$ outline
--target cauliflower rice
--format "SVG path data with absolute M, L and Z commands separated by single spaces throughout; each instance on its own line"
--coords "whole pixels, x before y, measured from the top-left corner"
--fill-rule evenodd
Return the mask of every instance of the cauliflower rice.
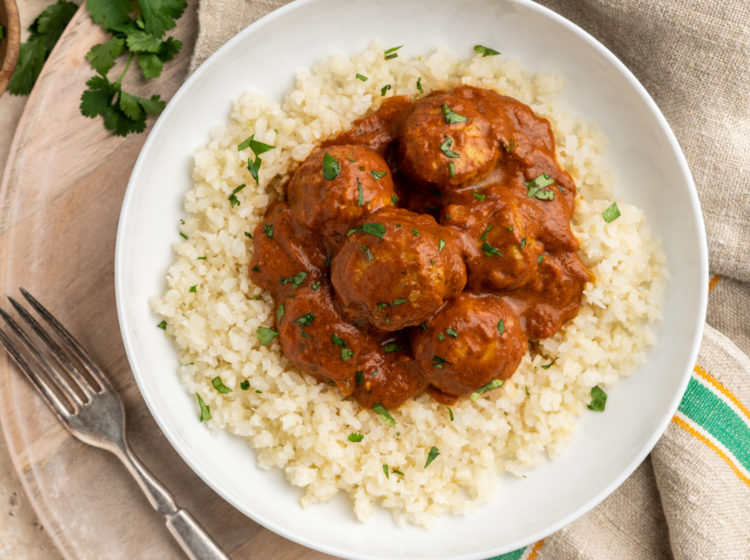
M 375 44 L 356 57 L 334 56 L 297 75 L 295 86 L 280 103 L 250 91 L 234 103 L 228 123 L 213 130 L 208 145 L 196 152 L 192 188 L 185 196 L 184 238 L 174 244 L 175 259 L 167 274 L 168 290 L 151 301 L 153 310 L 164 318 L 178 353 L 180 378 L 189 392 L 199 394 L 211 410 L 210 426 L 246 439 L 256 453 L 259 467 L 282 469 L 290 483 L 303 489 L 302 506 L 330 499 L 341 490 L 350 495 L 356 517 L 365 522 L 377 503 L 392 511 L 397 522 L 429 526 L 436 517 L 447 513 L 464 514 L 493 495 L 501 472 L 521 475 L 547 455 L 552 459 L 564 450 L 574 435 L 576 417 L 587 411 L 593 386 L 607 387 L 642 363 L 645 349 L 656 340 L 652 326 L 659 318 L 666 275 L 660 243 L 652 238 L 641 210 L 613 197 L 614 176 L 601 164 L 607 141 L 594 125 L 567 115 L 555 105 L 555 95 L 565 86 L 560 76 L 532 75 L 514 61 L 495 56 L 459 60 L 445 48 L 419 59 L 396 58 L 385 62 L 382 46 Z M 380 105 L 382 87 L 392 85 L 385 95 L 417 94 L 418 77 L 425 93 L 462 84 L 491 88 L 521 100 L 553 124 L 560 164 L 572 175 L 580 191 L 571 227 L 581 243 L 580 256 L 597 280 L 586 287 L 580 313 L 553 337 L 534 345 L 510 380 L 476 402 L 464 397 L 449 409 L 424 394 L 392 411 L 395 427 L 331 387 L 297 371 L 282 354 L 277 340 L 262 348 L 255 333 L 259 326 L 274 326 L 273 298 L 252 283 L 246 271 L 254 246 L 248 235 L 261 220 L 267 205 L 281 196 L 285 179 L 321 140 L 348 128 L 352 121 Z M 250 149 L 238 151 L 237 146 L 250 135 L 276 147 L 263 155 L 257 186 L 246 168 Z M 616 199 L 622 216 L 607 224 L 601 214 Z M 221 394 L 210 383 L 217 375 L 232 392 Z M 231 205 L 227 198 L 243 182 L 247 186 L 235 195 L 240 205 Z M 439 448 L 440 456 L 424 468 L 431 447 Z M 364 434 L 361 442 L 349 442 L 350 433 Z

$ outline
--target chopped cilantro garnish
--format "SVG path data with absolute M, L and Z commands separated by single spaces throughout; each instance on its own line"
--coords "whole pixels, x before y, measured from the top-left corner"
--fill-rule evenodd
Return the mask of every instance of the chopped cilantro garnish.
M 254 140 L 254 133 L 240 144 L 238 146 L 238 151 L 242 150 L 249 147 L 256 156 L 260 156 L 262 154 L 276 147 L 259 141 Z
M 425 322 L 421 323 L 418 326 L 424 331 L 428 330 L 429 327 L 427 323 Z
M 261 270 L 259 265 L 254 265 L 251 269 L 251 271 L 256 272 L 260 272 L 260 270 Z
M 497 324 L 497 329 L 501 335 L 502 334 L 505 332 L 505 324 L 503 319 L 500 319 Z
M 312 290 L 315 291 L 320 287 L 321 281 L 317 281 L 311 285 Z
M 587 407 L 591 410 L 600 412 L 605 410 L 606 403 L 607 399 L 607 394 L 598 386 L 594 386 L 591 390 L 592 401 Z
M 197 285 L 193 285 L 189 287 L 189 292 L 192 293 L 196 293 L 197 287 Z
M 510 141 L 508 145 L 503 144 L 503 149 L 504 149 L 506 153 L 508 153 L 512 152 L 515 147 L 515 145 L 513 141 Z
M 163 320 L 156 325 L 156 326 L 161 329 L 166 330 L 167 322 L 164 320 Z
M 341 359 L 346 361 L 351 359 L 354 355 L 354 353 L 351 349 L 347 348 L 342 348 L 341 351 Z
M 259 172 L 262 162 L 261 158 L 257 155 L 254 160 L 248 157 L 247 168 L 255 182 L 259 185 Z
M 202 257 L 197 257 L 197 260 L 206 260 L 206 257 L 204 256 L 200 256 Z
M 504 383 L 504 381 L 496 379 L 486 385 L 478 389 L 472 393 L 471 397 L 472 401 L 477 401 L 482 394 L 488 391 L 501 387 Z
M 528 396 L 530 396 L 530 394 L 528 386 L 525 386 L 524 388 L 525 390 L 525 394 Z
M 445 363 L 446 364 L 450 364 L 452 363 L 439 356 L 435 355 L 432 357 L 433 367 L 440 369 L 443 369 Z
M 348 436 L 348 440 L 351 442 L 361 442 L 363 439 L 363 434 L 359 433 L 350 433 Z
M 365 202 L 364 201 L 362 186 L 362 184 L 359 178 L 357 178 L 358 199 L 357 204 L 359 206 L 364 206 Z
M 372 235 L 377 237 L 382 240 L 384 239 L 384 235 L 386 232 L 385 226 L 381 223 L 365 223 L 360 226 L 356 226 L 347 232 L 347 237 L 358 231 L 364 233 Z
M 250 386 L 250 382 L 247 380 L 243 380 L 240 384 L 240 386 L 241 390 L 245 391 L 249 390 Z
M 230 388 L 224 385 L 220 377 L 221 376 L 215 376 L 211 381 L 213 387 L 219 392 L 223 394 L 227 394 L 233 391 Z
M 455 177 L 455 166 L 453 161 L 449 162 L 449 173 L 451 177 Z
M 409 300 L 405 298 L 395 298 L 391 305 L 394 306 L 398 306 L 403 304 L 407 302 Z
M 621 216 L 621 214 L 616 202 L 613 202 L 602 214 L 603 217 L 606 223 L 610 223 L 616 219 Z
M 537 264 L 541 263 L 544 259 L 544 256 L 541 254 L 540 254 L 537 259 Z
M 183 239 L 187 240 L 188 238 L 188 236 L 182 232 L 179 232 L 179 234 Z
M 453 144 L 453 140 L 448 136 L 446 136 L 442 144 L 441 143 L 440 149 L 445 156 L 449 158 L 460 158 L 460 154 L 450 149 Z
M 273 239 L 274 233 L 274 228 L 273 224 L 268 224 L 263 226 L 263 229 L 269 239 Z
M 322 167 L 323 175 L 325 179 L 330 181 L 338 177 L 340 173 L 340 163 L 332 156 L 326 151 L 323 157 Z
M 368 77 L 363 75 L 359 73 L 355 73 L 355 78 L 361 80 L 362 82 L 366 82 L 368 79 Z
M 480 201 L 484 201 L 486 199 L 486 195 L 481 193 L 474 192 L 473 194 L 472 192 L 473 197 Z
M 254 235 L 253 237 L 252 233 L 246 231 L 244 234 L 245 236 L 251 239 L 254 239 Z
M 482 57 L 492 56 L 501 54 L 500 52 L 491 48 L 481 45 L 475 45 L 473 48 L 474 51 L 479 54 L 482 54 Z
M 373 410 L 382 417 L 385 422 L 392 427 L 395 427 L 395 420 L 391 415 L 386 408 L 379 403 L 376 403 L 372 405 Z
M 451 124 L 464 123 L 470 120 L 465 116 L 455 112 L 445 103 L 442 103 L 442 109 L 443 113 L 446 124 Z
M 451 421 L 454 421 L 454 415 L 452 409 L 449 407 L 445 407 L 447 408 L 449 413 L 449 417 Z
M 387 171 L 370 171 L 371 175 L 377 180 L 378 180 L 387 175 Z
M 347 346 L 346 342 L 342 339 L 335 333 L 331 334 L 331 339 L 332 343 L 338 346 L 345 347 Z
M 439 239 L 438 249 L 438 253 L 441 253 L 444 248 L 445 248 L 446 244 L 446 243 L 443 239 Z
M 445 338 L 445 337 L 441 331 L 440 333 L 438 333 L 437 337 L 439 341 L 443 341 Z
M 428 454 L 424 467 L 425 469 L 432 462 L 435 460 L 440 453 L 439 449 L 437 447 L 433 446 L 432 446 L 428 453 Z
M 446 328 L 445 331 L 447 335 L 454 339 L 458 337 L 458 334 L 456 330 L 452 328 Z
M 377 305 L 377 309 L 380 310 L 388 306 L 388 304 L 384 302 L 378 302 Z
M 391 478 L 390 477 L 389 471 L 389 467 L 386 463 L 382 465 L 383 471 L 387 479 Z
M 520 248 L 522 249 L 526 246 L 527 242 L 527 238 L 523 237 L 525 238 L 522 238 L 520 244 Z
M 402 45 L 398 45 L 400 46 L 393 47 L 384 51 L 384 58 L 385 60 L 389 60 L 398 57 L 397 51 L 404 46 Z
M 278 324 L 281 320 L 285 313 L 285 308 L 283 304 L 279 304 L 277 308 L 276 319 Z
M 264 326 L 259 326 L 257 329 L 257 337 L 262 347 L 263 346 L 268 346 L 274 338 L 278 336 L 278 331 Z
M 397 195 L 396 194 L 392 194 L 394 195 L 391 195 L 391 201 L 394 205 L 397 204 L 399 199 Z
M 292 284 L 292 288 L 296 290 L 304 281 L 309 273 L 302 271 L 290 277 L 283 277 L 279 280 L 281 285 L 290 283 Z
M 420 76 L 417 80 L 416 85 L 416 87 L 420 94 L 421 93 L 425 93 L 421 84 L 422 79 Z
M 483 233 L 480 237 L 480 240 L 485 241 L 487 240 L 487 236 L 489 232 L 493 229 L 493 225 L 487 225 L 484 232 Z
M 355 375 L 356 384 L 359 386 L 363 385 L 364 381 L 364 372 L 360 370 L 358 370 Z
M 374 256 L 371 250 L 365 245 L 360 243 L 360 247 L 365 256 L 368 261 L 370 261 L 374 260 Z
M 389 84 L 387 84 L 381 88 L 381 96 L 383 97 L 385 96 L 387 91 L 391 89 L 392 86 Z
M 497 255 L 501 257 L 504 257 L 503 253 L 489 243 L 485 241 L 481 247 L 481 249 L 485 254 L 486 256 L 490 257 L 494 255 Z
M 306 313 L 295 319 L 294 321 L 300 325 L 300 328 L 304 328 L 310 325 L 314 322 L 315 317 L 315 313 Z
M 205 404 L 205 403 L 199 394 L 197 392 L 195 393 L 200 408 L 200 412 L 199 421 L 206 421 L 211 419 L 211 415 L 209 406 Z
M 393 353 L 398 351 L 403 350 L 403 347 L 395 343 L 389 343 L 384 346 L 384 352 L 387 353 Z
M 548 174 L 543 174 L 530 181 L 525 182 L 527 189 L 527 197 L 535 197 L 541 200 L 554 200 L 554 191 L 545 188 L 555 183 L 554 181 Z
M 557 361 L 559 357 L 556 357 L 552 359 L 552 361 L 546 364 L 539 366 L 543 369 L 548 369 Z
M 405 476 L 403 472 L 397 469 L 394 468 L 390 470 L 395 474 L 397 474 L 403 477 L 404 476 Z
M 243 183 L 232 191 L 228 198 L 231 207 L 238 206 L 240 205 L 240 201 L 237 199 L 236 194 L 240 191 L 245 188 L 246 185 Z

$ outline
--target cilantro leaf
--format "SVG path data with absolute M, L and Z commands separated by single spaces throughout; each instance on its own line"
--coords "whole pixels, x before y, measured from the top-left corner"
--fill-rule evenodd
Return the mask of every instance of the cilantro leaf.
M 58 2 L 47 7 L 34 21 L 29 28 L 32 33 L 37 35 L 42 39 L 49 54 L 67 25 L 79 7 L 71 2 L 64 0 L 58 0 Z
M 111 31 L 115 28 L 130 21 L 129 13 L 131 12 L 132 8 L 130 0 L 87 0 L 86 5 L 94 22 L 102 26 L 105 31 Z
M 504 383 L 504 381 L 499 379 L 494 379 L 494 380 L 472 393 L 471 396 L 472 401 L 477 401 L 482 394 L 488 391 L 501 387 Z
M 145 79 L 152 79 L 160 76 L 163 68 L 163 63 L 157 54 L 150 53 L 144 53 L 142 52 L 137 54 L 137 61 Z
M 157 53 L 161 47 L 162 41 L 157 37 L 143 31 L 138 30 L 128 34 L 127 36 L 126 43 L 130 51 L 135 53 L 140 52 L 153 53 Z
M 166 31 L 172 28 L 176 25 L 176 20 L 181 16 L 187 5 L 186 0 L 137 0 L 137 4 L 144 24 L 144 30 L 148 33 L 157 37 L 161 37 Z
M 605 410 L 607 398 L 607 394 L 597 385 L 591 389 L 592 402 L 586 407 L 591 410 L 600 412 Z
M 93 68 L 104 77 L 115 64 L 115 58 L 119 57 L 124 52 L 125 41 L 119 37 L 114 37 L 107 42 L 99 44 L 93 46 L 85 56 Z

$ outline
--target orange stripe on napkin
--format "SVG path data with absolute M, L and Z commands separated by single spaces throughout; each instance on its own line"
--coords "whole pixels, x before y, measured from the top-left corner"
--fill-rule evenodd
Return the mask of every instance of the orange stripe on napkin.
M 708 289 L 710 293 L 714 288 L 718 282 L 721 277 L 721 275 L 714 275 L 710 280 Z
M 672 421 L 684 430 L 695 437 L 716 453 L 721 458 L 725 461 L 736 475 L 750 488 L 750 478 L 744 475 L 744 474 L 725 453 L 712 442 L 702 434 L 699 433 L 680 417 L 676 415 L 672 418 Z
M 694 368 L 695 373 L 713 386 L 734 404 L 749 421 L 750 419 L 750 410 L 725 386 L 717 379 L 699 365 L 696 364 Z
M 545 541 L 545 539 L 543 539 L 535 543 L 526 559 L 527 560 L 535 560 L 537 557 L 539 552 L 543 546 Z

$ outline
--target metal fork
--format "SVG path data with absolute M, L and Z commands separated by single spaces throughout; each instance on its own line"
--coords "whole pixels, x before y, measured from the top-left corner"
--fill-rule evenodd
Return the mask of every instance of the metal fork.
M 227 556 L 192 516 L 185 510 L 177 507 L 171 494 L 149 471 L 134 454 L 126 440 L 125 429 L 125 415 L 122 402 L 106 377 L 82 347 L 51 313 L 24 289 L 20 288 L 22 295 L 48 326 L 48 331 L 15 299 L 7 297 L 22 319 L 35 332 L 37 342 L 7 313 L 0 308 L 0 314 L 21 345 L 0 328 L 0 341 L 18 366 L 41 395 L 48 406 L 73 436 L 90 445 L 110 451 L 120 459 L 145 493 L 152 507 L 164 515 L 167 528 L 190 560 L 228 560 Z

